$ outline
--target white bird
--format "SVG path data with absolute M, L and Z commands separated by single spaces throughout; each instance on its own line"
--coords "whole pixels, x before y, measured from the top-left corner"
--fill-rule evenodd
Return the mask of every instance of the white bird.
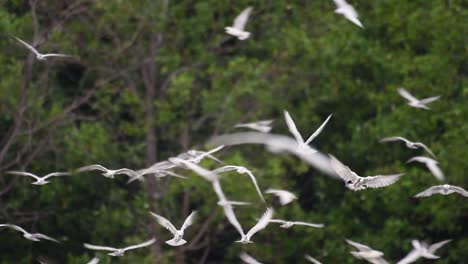
M 447 194 L 457 193 L 465 197 L 468 197 L 468 191 L 460 187 L 447 184 L 443 184 L 445 185 L 441 185 L 433 186 L 415 195 L 416 198 L 423 197 L 432 196 L 430 195 L 436 194 L 449 195 Z
M 411 243 L 413 245 L 413 249 L 402 259 L 396 264 L 407 264 L 415 262 L 420 258 L 422 257 L 428 259 L 436 259 L 440 258 L 439 256 L 435 255 L 434 256 L 435 251 L 451 241 L 452 240 L 446 240 L 433 244 L 429 246 L 428 244 L 424 242 L 420 242 L 419 240 L 412 240 Z
M 152 239 L 147 241 L 140 244 L 130 246 L 123 248 L 118 248 L 103 246 L 94 245 L 85 243 L 83 244 L 85 248 L 91 249 L 94 250 L 101 250 L 110 251 L 112 252 L 107 255 L 114 256 L 123 256 L 126 251 L 144 247 L 146 247 L 154 243 L 155 243 L 156 239 L 154 238 Z
M 406 162 L 409 163 L 415 161 L 419 162 L 424 163 L 433 175 L 434 177 L 440 181 L 444 181 L 446 179 L 445 178 L 444 174 L 440 168 L 439 169 L 438 163 L 436 160 L 426 157 L 421 156 L 417 156 L 410 159 Z
M 332 115 L 332 114 L 327 117 L 327 118 L 322 124 L 314 133 L 310 135 L 308 139 L 305 141 L 297 129 L 295 123 L 289 113 L 285 109 L 284 113 L 284 117 L 289 130 L 296 140 L 300 149 L 306 149 L 308 150 L 310 148 L 306 148 L 322 131 L 328 122 Z
M 265 201 L 265 200 L 260 189 L 256 180 L 256 178 L 250 170 L 242 166 L 228 165 L 221 167 L 216 169 L 211 172 L 214 173 L 220 173 L 224 172 L 231 171 L 235 170 L 237 173 L 242 174 L 247 174 L 250 178 L 259 196 L 264 203 Z
M 197 211 L 193 211 L 186 219 L 181 227 L 178 231 L 171 222 L 167 219 L 159 215 L 152 212 L 150 212 L 156 219 L 159 224 L 170 231 L 174 236 L 173 238 L 165 242 L 167 244 L 171 246 L 179 246 L 183 245 L 187 243 L 187 241 L 183 239 L 184 232 L 186 228 L 187 228 L 193 224 L 193 221 Z
M 245 9 L 235 18 L 234 23 L 232 27 L 229 26 L 225 28 L 226 33 L 236 37 L 240 40 L 245 40 L 249 38 L 251 34 L 250 32 L 245 31 L 245 26 L 253 9 L 253 7 L 248 7 Z
M 40 239 L 44 239 L 52 241 L 57 243 L 61 243 L 59 241 L 53 238 L 43 234 L 39 233 L 30 233 L 25 230 L 19 226 L 11 224 L 0 224 L 0 227 L 8 227 L 13 229 L 17 231 L 19 231 L 23 233 L 23 237 L 29 240 L 34 241 L 40 241 Z
M 270 220 L 271 220 L 273 215 L 273 211 L 271 208 L 267 208 L 265 212 L 259 220 L 256 225 L 251 228 L 247 233 L 247 234 L 244 233 L 242 228 L 241 226 L 239 231 L 241 235 L 241 239 L 237 241 L 236 242 L 244 244 L 252 243 L 251 238 L 254 234 L 263 229 L 268 225 Z
M 359 176 L 348 167 L 343 164 L 337 159 L 334 156 L 330 155 L 330 163 L 337 175 L 345 181 L 345 186 L 349 189 L 356 191 L 363 190 L 369 188 L 378 188 L 388 186 L 398 181 L 400 177 L 405 174 L 382 175 L 372 176 L 363 177 Z
M 92 165 L 81 167 L 77 169 L 77 172 L 82 172 L 96 170 L 103 171 L 102 176 L 109 178 L 114 178 L 114 176 L 120 174 L 124 174 L 130 177 L 132 177 L 136 176 L 136 172 L 132 170 L 125 168 L 115 170 L 111 170 L 106 168 L 101 165 L 97 164 L 93 164 L 95 165 Z
M 411 107 L 429 110 L 430 108 L 426 105 L 428 104 L 439 99 L 440 97 L 441 96 L 436 96 L 423 99 L 418 99 L 412 95 L 406 90 L 403 88 L 398 88 L 398 90 L 397 90 L 400 95 L 408 101 L 408 105 L 412 106 Z
M 304 256 L 306 260 L 312 263 L 317 264 L 322 264 L 321 262 L 314 258 L 309 255 L 305 254 L 307 255 Z
M 7 171 L 6 173 L 14 175 L 24 176 L 28 176 L 33 177 L 36 181 L 31 183 L 31 184 L 36 185 L 44 185 L 48 183 L 50 183 L 50 181 L 47 181 L 48 178 L 60 176 L 69 176 L 70 174 L 71 173 L 63 172 L 56 172 L 50 173 L 42 177 L 40 177 L 34 174 L 26 172 L 16 171 Z
M 294 200 L 298 197 L 294 194 L 290 192 L 285 190 L 275 189 L 270 188 L 266 190 L 265 193 L 270 194 L 272 194 L 278 197 L 280 201 L 280 204 L 284 206 L 284 205 L 288 204 Z
M 351 5 L 344 0 L 334 0 L 334 2 L 337 7 L 334 12 L 342 15 L 347 19 L 358 26 L 362 28 L 364 28 L 364 27 L 358 18 L 359 16 L 357 12 L 352 5 Z
M 262 263 L 258 261 L 251 256 L 246 253 L 247 252 L 242 252 L 239 256 L 243 262 L 247 263 L 248 264 L 262 264 Z
M 403 141 L 408 148 L 413 149 L 418 149 L 422 148 L 428 152 L 431 156 L 435 157 L 435 154 L 424 144 L 420 142 L 412 142 L 405 138 L 397 136 L 398 137 L 390 137 L 384 138 L 379 141 L 381 143 L 388 142 Z
M 12 35 L 10 35 L 18 41 L 35 54 L 37 59 L 40 60 L 47 60 L 47 58 L 52 57 L 71 57 L 73 56 L 62 54 L 54 53 L 42 54 L 38 52 L 35 48 L 24 41 Z
M 271 125 L 274 120 L 261 120 L 263 121 L 259 121 L 250 123 L 245 123 L 237 124 L 233 127 L 240 128 L 249 128 L 263 133 L 267 133 L 271 131 L 272 127 Z
M 202 159 L 203 159 L 206 157 L 216 161 L 220 163 L 224 163 L 212 155 L 210 155 L 220 150 L 225 147 L 222 145 L 208 151 L 204 151 L 192 150 L 187 151 L 187 153 L 190 157 L 186 160 L 196 163 L 200 163 Z M 182 157 L 180 158 L 183 158 L 183 154 Z
M 100 261 L 100 259 L 96 257 L 94 257 L 94 258 L 90 260 L 87 264 L 98 264 Z
M 323 228 L 324 226 L 324 224 L 320 224 L 310 223 L 298 221 L 287 221 L 279 219 L 271 219 L 270 222 L 275 223 L 279 223 L 281 228 L 289 228 L 293 226 L 294 225 L 299 225 L 312 227 L 319 228 Z
M 380 251 L 373 249 L 370 247 L 366 245 L 358 243 L 348 239 L 345 239 L 347 243 L 359 250 L 360 251 L 351 251 L 350 253 L 355 257 L 359 259 L 363 259 L 371 263 L 376 264 L 388 264 L 388 263 L 384 258 L 383 260 L 384 253 Z

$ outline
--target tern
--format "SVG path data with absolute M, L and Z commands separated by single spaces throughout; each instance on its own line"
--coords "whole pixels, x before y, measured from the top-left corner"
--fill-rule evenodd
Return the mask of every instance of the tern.
M 433 244 L 429 246 L 428 244 L 424 242 L 420 242 L 419 240 L 412 240 L 411 243 L 413 246 L 413 250 L 410 251 L 404 258 L 400 260 L 397 264 L 407 264 L 415 262 L 420 258 L 422 257 L 428 259 L 437 259 L 441 257 L 434 255 L 435 251 L 451 241 L 452 240 L 446 240 Z
M 269 222 L 272 218 L 273 214 L 273 210 L 271 208 L 267 208 L 265 212 L 259 220 L 255 226 L 254 226 L 245 234 L 242 228 L 239 223 L 240 230 L 239 228 L 238 230 L 241 235 L 241 239 L 237 241 L 236 242 L 244 244 L 252 243 L 251 238 L 254 234 L 265 228 L 269 223 Z M 223 207 L 226 208 L 227 206 Z M 226 209 L 225 212 L 226 214 Z
M 40 60 L 47 60 L 47 58 L 52 57 L 71 57 L 73 56 L 62 54 L 54 53 L 42 54 L 37 51 L 34 47 L 22 40 L 12 35 L 10 35 L 14 38 L 19 42 L 24 45 L 24 46 L 35 54 L 37 59 Z
M 57 243 L 61 243 L 59 241 L 46 235 L 39 233 L 30 233 L 25 230 L 19 226 L 12 224 L 0 224 L 0 227 L 8 227 L 13 229 L 17 231 L 19 231 L 23 233 L 23 237 L 29 240 L 37 242 L 43 239 L 49 240 Z
M 439 99 L 440 97 L 441 96 L 436 96 L 423 99 L 417 99 L 406 90 L 403 88 L 398 88 L 398 90 L 397 90 L 400 95 L 408 101 L 408 105 L 412 106 L 411 107 L 429 110 L 430 108 L 426 105 L 428 104 Z
M 156 239 L 154 238 L 152 239 L 147 241 L 140 244 L 130 246 L 123 248 L 115 248 L 111 247 L 94 245 L 85 243 L 83 244 L 85 248 L 91 249 L 94 250 L 101 250 L 110 251 L 112 252 L 107 255 L 114 256 L 123 256 L 126 251 L 144 247 L 146 247 L 154 243 L 155 243 Z
M 431 196 L 434 194 L 439 194 L 446 195 L 454 193 L 457 193 L 465 197 L 468 197 L 468 191 L 460 187 L 447 184 L 443 184 L 445 185 L 441 185 L 433 186 L 415 195 L 416 198 L 423 197 Z
M 359 250 L 360 251 L 351 251 L 350 253 L 355 257 L 359 259 L 363 259 L 371 263 L 376 264 L 388 264 L 388 262 L 384 259 L 383 258 L 384 253 L 380 251 L 373 249 L 366 245 L 358 243 L 348 239 L 346 239 L 346 242 L 352 246 Z
M 363 190 L 369 188 L 378 188 L 388 186 L 398 181 L 400 177 L 405 174 L 382 175 L 372 176 L 363 177 L 359 176 L 348 167 L 343 164 L 337 159 L 334 156 L 330 155 L 330 163 L 333 168 L 338 176 L 344 180 L 347 188 L 356 191 Z
M 285 190 L 275 189 L 270 188 L 266 190 L 265 193 L 270 194 L 272 194 L 278 197 L 280 201 L 280 204 L 284 206 L 285 205 L 290 203 L 298 197 L 294 194 L 290 192 Z
M 192 150 L 187 151 L 187 153 L 190 157 L 186 160 L 196 163 L 200 163 L 203 158 L 207 157 L 220 163 L 224 163 L 212 155 L 210 155 L 220 150 L 225 146 L 222 145 L 208 151 L 204 151 Z
M 401 141 L 405 142 L 405 144 L 408 148 L 413 149 L 418 149 L 422 148 L 428 152 L 431 156 L 435 157 L 435 154 L 424 144 L 420 142 L 413 142 L 403 137 L 397 136 L 395 137 L 390 137 L 384 138 L 379 141 L 381 143 L 390 142 Z
M 77 170 L 77 172 L 81 172 L 97 170 L 102 171 L 102 176 L 113 179 L 116 175 L 120 174 L 124 174 L 130 177 L 132 177 L 136 176 L 136 172 L 132 170 L 125 168 L 115 170 L 111 170 L 106 168 L 101 165 L 97 164 L 93 164 L 95 165 L 92 165 L 81 167 Z
M 310 223 L 298 221 L 287 221 L 279 219 L 271 219 L 270 222 L 275 223 L 279 223 L 281 228 L 286 228 L 286 229 L 291 227 L 294 225 L 299 225 L 312 227 L 319 228 L 323 228 L 324 226 L 324 224 L 320 224 Z
M 159 224 L 170 231 L 174 236 L 173 238 L 165 242 L 167 244 L 171 246 L 179 246 L 183 245 L 187 243 L 187 241 L 183 239 L 183 237 L 185 229 L 192 225 L 193 223 L 194 218 L 196 214 L 196 211 L 193 211 L 186 219 L 182 226 L 178 231 L 171 222 L 167 219 L 159 215 L 152 212 L 150 212 L 156 219 Z
M 440 181 L 444 181 L 445 177 L 444 174 L 440 168 L 439 169 L 438 163 L 436 160 L 426 157 L 421 156 L 417 156 L 410 159 L 406 162 L 409 163 L 415 161 L 419 162 L 424 163 L 433 175 L 434 177 Z
M 263 120 L 258 122 L 246 123 L 237 124 L 233 127 L 238 128 L 249 128 L 263 133 L 267 133 L 271 131 L 272 127 L 271 125 L 274 120 Z
M 300 149 L 305 149 L 310 150 L 307 147 L 322 131 L 328 122 L 332 115 L 329 115 L 325 121 L 322 124 L 313 134 L 309 136 L 309 138 L 305 141 L 297 129 L 295 123 L 292 118 L 288 112 L 289 111 L 284 111 L 284 117 L 289 130 L 296 140 Z
M 253 9 L 253 7 L 248 7 L 245 9 L 235 18 L 234 23 L 232 27 L 225 27 L 225 29 L 226 33 L 236 37 L 240 40 L 245 40 L 249 38 L 251 34 L 251 33 L 244 30 L 246 24 Z
M 344 0 L 334 0 L 334 2 L 337 7 L 334 12 L 342 15 L 347 19 L 358 26 L 362 28 L 364 28 L 364 27 L 358 18 L 359 16 L 357 12 L 352 5 L 351 5 Z
M 72 174 L 65 172 L 56 172 L 50 173 L 42 177 L 40 177 L 34 174 L 26 172 L 16 171 L 9 171 L 5 173 L 15 175 L 24 176 L 28 176 L 33 177 L 36 181 L 31 183 L 31 184 L 36 185 L 44 185 L 48 183 L 50 183 L 50 181 L 47 181 L 48 178 L 60 176 L 68 176 Z
M 259 196 L 264 203 L 265 201 L 265 200 L 260 189 L 256 180 L 256 178 L 250 170 L 242 166 L 228 165 L 221 167 L 216 169 L 211 172 L 214 173 L 220 173 L 230 171 L 235 171 L 240 174 L 247 174 L 250 178 Z
M 306 260 L 312 263 L 317 264 L 322 264 L 321 262 L 314 258 L 309 255 L 305 254 L 307 255 L 304 256 Z
M 251 256 L 246 253 L 247 252 L 242 252 L 239 256 L 243 262 L 247 263 L 248 264 L 262 264 L 262 263 L 258 261 Z

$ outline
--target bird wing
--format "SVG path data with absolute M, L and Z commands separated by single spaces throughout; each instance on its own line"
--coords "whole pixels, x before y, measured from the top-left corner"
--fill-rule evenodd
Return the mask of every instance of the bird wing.
M 87 264 L 98 264 L 100 260 L 99 258 L 95 257 L 94 258 L 90 260 Z
M 451 186 L 450 189 L 457 193 L 459 193 L 461 195 L 465 197 L 468 197 L 468 191 L 467 191 L 461 187 L 457 186 Z
M 426 164 L 428 168 L 435 177 L 440 181 L 444 181 L 445 177 L 444 174 L 440 168 L 437 163 L 431 162 L 427 163 Z
M 38 233 L 34 234 L 33 234 L 36 238 L 49 240 L 57 243 L 61 243 L 59 241 L 51 237 L 44 234 Z
M 425 190 L 424 191 L 419 193 L 414 196 L 416 198 L 421 197 L 425 197 L 430 196 L 436 193 L 440 193 L 440 192 L 443 188 L 443 187 L 439 185 L 437 186 L 433 186 Z
M 366 245 L 359 243 L 353 241 L 348 239 L 345 239 L 345 240 L 347 243 L 361 251 L 366 251 L 373 250 L 373 249 Z
M 21 232 L 25 234 L 26 234 L 30 233 L 28 232 L 19 226 L 12 224 L 0 224 L 0 227 L 9 227 L 13 229 Z
M 136 172 L 133 170 L 125 168 L 121 168 L 123 169 L 119 169 L 115 171 L 115 174 L 124 174 L 130 177 L 132 177 L 136 175 Z
M 384 175 L 380 175 L 368 177 L 363 178 L 366 183 L 367 183 L 368 187 L 374 188 L 378 188 L 388 186 L 394 183 L 399 180 L 400 177 L 404 175 L 403 172 L 402 174 Z
M 225 215 L 230 223 L 234 226 L 241 236 L 243 236 L 245 235 L 241 225 L 240 224 L 235 214 L 232 206 L 228 204 L 222 206 L 224 211 Z
M 409 101 L 419 101 L 418 99 L 411 95 L 408 91 L 403 88 L 398 88 L 398 90 L 397 90 L 400 95 Z
M 392 142 L 400 140 L 406 142 L 404 143 L 409 143 L 410 141 L 405 138 L 398 136 L 394 137 L 387 137 L 380 140 L 379 142 L 383 143 L 384 142 Z
M 327 118 L 317 130 L 306 140 L 305 144 L 307 145 L 311 142 L 321 133 L 325 126 L 328 122 L 329 120 L 332 116 L 332 114 L 330 114 Z
M 253 183 L 256 190 L 261 199 L 264 203 L 266 202 L 258 185 L 256 178 L 250 170 L 246 169 L 246 173 L 248 174 L 251 179 L 252 183 Z
M 233 27 L 239 30 L 244 30 L 246 24 L 249 18 L 250 14 L 253 9 L 253 7 L 250 7 L 250 6 L 246 8 L 235 18 L 233 25 Z
M 43 57 L 73 57 L 70 55 L 63 54 L 53 53 L 49 53 L 47 54 L 43 54 Z
M 402 259 L 395 264 L 407 264 L 412 263 L 418 260 L 421 256 L 420 251 L 416 249 L 413 249 Z
M 285 220 L 277 219 L 271 219 L 268 221 L 274 223 L 278 223 L 283 224 L 287 222 Z
M 124 248 L 124 251 L 130 250 L 143 247 L 146 247 L 156 242 L 156 240 L 157 239 L 153 238 L 152 239 L 142 243 L 135 245 L 129 246 Z
M 265 193 L 276 195 L 278 198 L 279 196 L 280 202 L 283 206 L 284 205 L 288 203 L 297 198 L 294 194 L 288 191 L 283 190 L 273 189 L 270 188 L 266 190 Z
M 262 264 L 262 263 L 258 261 L 251 256 L 244 252 L 243 252 L 238 256 L 242 259 L 241 260 L 248 264 Z
M 425 98 L 420 100 L 421 103 L 426 104 L 430 103 L 439 99 L 441 97 L 439 96 L 435 96 L 433 97 Z
M 28 172 L 14 171 L 7 171 L 6 173 L 14 175 L 23 176 L 27 176 L 35 178 L 37 180 L 41 179 L 41 178 L 34 174 Z
M 186 219 L 183 224 L 181 228 L 181 231 L 185 230 L 187 228 L 193 224 L 194 218 L 196 214 L 196 211 L 193 211 Z
M 428 152 L 431 156 L 435 158 L 436 157 L 434 153 L 424 144 L 420 142 L 414 143 L 415 146 L 421 147 Z
M 31 51 L 35 54 L 37 55 L 41 55 L 34 47 L 22 40 L 17 37 L 10 34 L 10 35 L 25 46 Z
M 353 181 L 353 182 L 357 180 L 359 176 L 348 167 L 346 166 L 342 163 L 336 158 L 332 155 L 328 155 L 330 156 L 330 162 L 331 166 L 339 177 L 343 179 L 345 181 L 349 181 L 349 180 Z
M 255 226 L 254 226 L 247 232 L 246 236 L 250 238 L 252 236 L 259 231 L 263 229 L 268 225 L 270 220 L 271 220 L 273 215 L 273 211 L 271 208 L 267 208 L 267 209 Z
M 294 137 L 299 144 L 303 144 L 304 142 L 304 141 L 295 124 L 295 123 L 289 113 L 285 109 L 284 114 L 285 121 L 288 127 L 288 129 L 290 132 Z
M 446 244 L 452 241 L 453 240 L 449 239 L 447 240 L 446 240 L 436 243 L 433 244 L 428 247 L 428 251 L 432 254 L 436 252 L 435 251 L 442 247 Z
M 64 176 L 70 176 L 71 174 L 67 172 L 53 172 L 55 173 L 50 173 L 44 176 L 43 178 L 44 180 L 51 177 Z
M 117 248 L 102 246 L 95 245 L 84 243 L 84 247 L 89 249 L 96 250 L 101 250 L 112 251 L 116 251 L 117 249 Z
M 304 222 L 298 221 L 294 221 L 293 224 L 296 225 L 300 225 L 313 227 L 320 228 L 324 227 L 324 224 L 319 224 Z
M 183 160 L 181 159 L 176 159 L 179 161 L 184 164 L 187 168 L 191 170 L 200 176 L 211 182 L 218 180 L 218 175 L 192 162 Z
M 307 255 L 304 256 L 306 260 L 312 263 L 317 264 L 322 264 L 321 262 L 314 258 L 309 255 L 305 254 Z
M 84 166 L 77 169 L 77 172 L 81 172 L 88 171 L 97 170 L 101 171 L 106 172 L 109 170 L 101 165 L 97 164 L 93 164 L 93 165 Z
M 159 224 L 170 231 L 173 235 L 175 235 L 177 234 L 177 230 L 169 220 L 155 213 L 151 212 L 150 212 L 156 219 Z

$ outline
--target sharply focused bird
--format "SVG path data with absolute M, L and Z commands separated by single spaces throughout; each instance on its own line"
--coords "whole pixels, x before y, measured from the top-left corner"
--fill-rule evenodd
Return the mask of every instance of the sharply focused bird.
M 337 7 L 334 12 L 342 15 L 347 19 L 358 26 L 362 28 L 364 28 L 364 27 L 358 18 L 359 16 L 357 12 L 352 5 L 351 5 L 344 0 L 334 0 L 334 4 L 335 3 Z
M 358 243 L 348 239 L 345 239 L 347 243 L 359 250 L 360 251 L 351 251 L 350 253 L 355 257 L 359 259 L 363 259 L 371 263 L 376 264 L 388 264 L 388 263 L 384 258 L 383 260 L 384 253 L 380 251 L 373 249 L 370 247 L 366 245 Z
M 413 249 L 402 259 L 396 264 L 407 264 L 415 262 L 420 258 L 431 259 L 436 259 L 440 258 L 439 256 L 435 255 L 434 256 L 435 251 L 451 241 L 452 240 L 446 240 L 430 245 L 424 242 L 420 242 L 419 240 L 412 240 L 411 243 L 413 245 Z
M 279 219 L 271 219 L 270 222 L 273 223 L 279 223 L 281 228 L 289 228 L 293 226 L 294 225 L 298 225 L 307 226 L 311 227 L 320 228 L 324 227 L 324 224 L 320 224 L 310 223 L 298 221 L 287 221 Z
M 236 242 L 244 244 L 251 243 L 252 243 L 251 238 L 254 234 L 265 228 L 269 223 L 269 222 L 272 218 L 273 214 L 273 210 L 271 208 L 267 208 L 267 209 L 255 226 L 254 226 L 245 234 L 239 223 L 238 225 L 239 229 L 238 230 L 241 236 L 241 239 L 237 241 Z M 229 220 L 230 216 L 226 215 Z M 234 215 L 235 221 L 237 221 L 237 217 L 236 219 Z M 228 213 L 231 214 L 231 212 Z M 226 209 L 225 212 L 226 214 Z
M 397 90 L 400 95 L 408 101 L 408 105 L 412 106 L 411 107 L 429 110 L 430 108 L 426 105 L 428 104 L 439 99 L 440 97 L 441 96 L 436 96 L 423 99 L 418 99 L 412 95 L 406 90 L 403 88 L 398 88 L 398 90 Z
M 34 47 L 22 40 L 10 34 L 13 38 L 14 38 L 19 42 L 24 45 L 24 46 L 35 54 L 37 59 L 40 60 L 47 60 L 47 58 L 54 57 L 71 57 L 73 56 L 62 54 L 54 53 L 42 54 L 37 51 Z
M 123 256 L 126 251 L 144 247 L 146 247 L 154 243 L 155 243 L 156 239 L 152 237 L 152 239 L 142 243 L 135 245 L 130 246 L 123 248 L 118 248 L 103 246 L 94 245 L 85 243 L 83 244 L 85 248 L 91 249 L 94 250 L 99 250 L 110 251 L 112 252 L 107 255 L 114 256 Z
M 297 129 L 295 123 L 289 113 L 285 109 L 284 113 L 284 117 L 289 130 L 296 140 L 300 149 L 309 149 L 304 147 L 308 145 L 321 133 L 325 126 L 328 122 L 332 115 L 329 115 L 325 121 L 322 124 L 314 133 L 310 135 L 308 139 L 305 141 Z
M 240 174 L 247 174 L 250 178 L 260 198 L 264 203 L 265 201 L 265 200 L 259 187 L 257 182 L 256 178 L 250 170 L 242 166 L 228 165 L 221 167 L 216 169 L 211 172 L 214 173 L 220 173 L 230 171 L 235 171 Z
M 245 9 L 235 18 L 234 23 L 232 27 L 229 26 L 225 28 L 226 33 L 236 37 L 240 40 L 245 40 L 249 38 L 251 33 L 246 31 L 245 32 L 245 27 L 251 13 L 253 9 L 253 7 L 248 7 Z
M 407 139 L 406 138 L 397 136 L 398 137 L 390 137 L 384 138 L 379 141 L 381 143 L 388 142 L 403 141 L 408 148 L 413 149 L 417 149 L 422 148 L 428 152 L 431 156 L 435 157 L 435 154 L 424 144 L 420 142 L 414 142 L 410 141 Z
M 77 169 L 77 172 L 81 172 L 97 170 L 102 171 L 102 176 L 113 179 L 116 175 L 123 174 L 132 177 L 136 176 L 136 172 L 132 170 L 125 168 L 115 170 L 111 170 L 106 168 L 101 165 L 97 164 L 93 164 L 95 165 L 92 165 L 81 167 Z
M 314 258 L 309 255 L 306 254 L 304 257 L 305 257 L 305 259 L 311 263 L 318 264 L 322 264 L 321 262 Z
M 247 252 L 242 252 L 239 256 L 243 262 L 247 263 L 248 264 L 262 264 L 262 263 L 258 261 L 251 256 L 246 253 Z
M 240 128 L 249 128 L 263 133 L 267 133 L 271 131 L 272 127 L 271 125 L 274 120 L 262 120 L 257 122 L 245 123 L 237 124 L 233 127 Z
M 72 174 L 65 172 L 56 172 L 50 173 L 42 177 L 37 176 L 37 175 L 27 172 L 15 171 L 7 171 L 6 173 L 14 175 L 24 176 L 28 176 L 33 178 L 37 181 L 31 183 L 31 184 L 36 185 L 44 185 L 48 183 L 50 183 L 50 181 L 47 181 L 48 178 L 62 176 L 68 176 Z
M 43 239 L 49 240 L 57 243 L 61 243 L 59 241 L 46 235 L 39 233 L 30 233 L 25 230 L 19 226 L 12 224 L 0 224 L 0 227 L 8 227 L 17 231 L 19 231 L 23 233 L 23 237 L 29 240 L 37 242 Z
M 285 205 L 290 203 L 298 197 L 294 194 L 290 192 L 285 190 L 275 189 L 270 188 L 266 190 L 265 193 L 270 194 L 272 194 L 278 197 L 280 201 L 280 204 L 284 206 Z
M 457 193 L 465 197 L 468 197 L 468 191 L 460 187 L 447 184 L 443 184 L 445 185 L 441 185 L 433 186 L 415 195 L 416 198 L 423 197 L 432 196 L 430 195 L 436 194 L 449 195 L 447 194 Z
M 173 238 L 165 242 L 167 244 L 171 246 L 179 246 L 183 245 L 187 243 L 187 241 L 183 239 L 184 232 L 186 228 L 187 228 L 193 224 L 193 221 L 197 211 L 193 211 L 186 219 L 181 227 L 178 231 L 171 222 L 167 219 L 159 215 L 152 212 L 150 212 L 156 219 L 159 224 L 170 231 L 174 236 Z
M 418 157 L 414 157 L 408 160 L 407 163 L 413 162 L 416 161 L 425 164 L 427 168 L 428 168 L 435 178 L 439 180 L 439 181 L 443 181 L 446 179 L 445 178 L 444 174 L 440 168 L 439 169 L 438 162 L 435 160 L 427 157 L 421 156 L 416 156 Z
M 363 190 L 369 188 L 378 188 L 388 186 L 398 181 L 400 177 L 405 174 L 382 175 L 372 176 L 363 177 L 359 176 L 348 167 L 343 164 L 337 159 L 332 155 L 330 155 L 330 163 L 333 168 L 340 178 L 342 178 L 345 182 L 346 187 L 354 191 Z

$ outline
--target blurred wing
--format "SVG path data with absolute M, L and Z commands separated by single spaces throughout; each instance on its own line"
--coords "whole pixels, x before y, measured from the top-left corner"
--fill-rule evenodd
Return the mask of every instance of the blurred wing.
M 324 224 L 319 224 L 311 223 L 296 221 L 294 222 L 292 222 L 296 225 L 311 226 L 309 227 L 323 228 L 324 226 Z
M 61 243 L 59 241 L 53 238 L 43 234 L 39 233 L 33 235 L 36 237 L 36 238 L 49 240 L 57 243 Z
M 435 251 L 442 247 L 446 244 L 452 241 L 453 240 L 449 239 L 447 240 L 446 240 L 436 243 L 433 244 L 428 247 L 428 251 L 432 254 L 436 252 Z
M 405 174 L 394 174 L 392 175 L 380 175 L 369 177 L 365 177 L 364 180 L 367 183 L 368 187 L 374 188 L 378 188 L 388 186 L 394 183 L 399 180 L 400 177 L 404 175 Z
M 254 227 L 251 228 L 246 235 L 249 238 L 259 231 L 263 229 L 268 225 L 270 220 L 271 220 L 273 215 L 273 211 L 271 208 L 267 208 L 266 212 L 263 215 Z
M 459 194 L 465 197 L 468 197 L 468 191 L 467 191 L 464 189 L 460 187 L 456 186 L 451 186 L 451 188 L 450 189 Z
M 311 142 L 321 133 L 325 126 L 328 122 L 329 120 L 332 116 L 332 114 L 330 114 L 327 118 L 317 130 L 306 140 L 305 144 L 307 145 Z
M 435 158 L 436 157 L 435 154 L 424 144 L 419 142 L 414 144 L 417 145 L 415 146 L 421 147 L 428 152 L 431 156 Z
M 242 259 L 241 260 L 248 264 L 262 264 L 262 263 L 258 261 L 246 253 L 244 252 L 243 252 L 238 256 Z
M 43 57 L 72 57 L 71 55 L 61 54 L 54 53 L 50 53 L 48 54 L 44 54 Z
M 42 178 L 45 179 L 52 177 L 63 176 L 70 176 L 71 174 L 67 172 L 55 172 L 53 173 L 48 174 Z
M 258 194 L 261 199 L 264 203 L 266 202 L 264 198 L 256 180 L 256 177 L 250 172 L 252 171 L 246 170 L 246 172 L 249 176 L 251 179 Z
M 181 231 L 185 230 L 187 228 L 193 224 L 194 218 L 196 214 L 196 211 L 193 211 L 186 219 L 184 222 L 182 228 L 181 226 Z
M 353 181 L 353 182 L 357 180 L 359 176 L 342 163 L 332 155 L 328 155 L 330 156 L 330 162 L 331 166 L 339 177 L 343 179 L 345 181 L 349 181 L 349 180 Z
M 253 7 L 248 7 L 242 11 L 235 19 L 234 22 L 233 27 L 240 30 L 244 30 L 245 26 L 247 22 L 251 12 L 253 9 Z
M 421 256 L 419 250 L 413 249 L 402 259 L 398 262 L 395 264 L 407 264 L 412 263 L 418 260 Z
M 270 220 L 269 221 L 269 222 L 276 223 L 278 223 L 283 224 L 287 222 L 285 220 L 277 219 L 272 219 Z
M 119 169 L 115 171 L 115 174 L 124 174 L 130 177 L 132 177 L 136 176 L 136 172 L 133 170 L 132 170 L 125 168 L 121 168 L 123 169 Z
M 398 90 L 397 90 L 400 95 L 409 101 L 419 101 L 418 99 L 413 96 L 407 91 L 403 88 L 398 88 Z
M 294 137 L 299 144 L 305 143 L 295 124 L 293 120 L 289 114 L 285 109 L 284 113 L 284 117 L 287 125 L 290 132 Z
M 441 186 L 433 186 L 425 190 L 424 191 L 419 193 L 414 196 L 416 198 L 421 197 L 425 197 L 430 196 L 436 193 L 438 193 L 444 188 Z
M 384 142 L 391 142 L 398 141 L 400 140 L 405 142 L 409 142 L 410 141 L 402 137 L 396 136 L 398 137 L 389 137 L 381 139 L 379 142 L 383 143 Z
M 211 182 L 215 181 L 218 179 L 218 175 L 198 165 L 188 161 L 182 160 L 179 161 L 184 164 L 187 168 L 191 170 L 200 176 Z
M 443 172 L 441 170 L 437 164 L 438 163 L 431 162 L 426 164 L 428 168 L 435 177 L 440 181 L 444 181 L 445 177 Z
M 177 234 L 177 230 L 169 220 L 159 215 L 152 212 L 150 212 L 156 219 L 159 224 L 170 231 L 173 235 L 175 235 Z
M 420 100 L 421 103 L 426 104 L 430 103 L 439 99 L 441 97 L 439 96 L 433 96 L 435 97 L 431 97 L 423 99 Z
M 14 175 L 23 176 L 27 176 L 32 177 L 38 180 L 41 178 L 36 175 L 31 173 L 18 171 L 7 171 L 6 173 Z
M 108 171 L 106 168 L 100 165 L 96 164 L 92 165 L 90 165 L 81 167 L 77 169 L 77 172 L 81 172 L 88 171 L 97 170 L 105 172 Z
M 90 260 L 87 264 L 98 264 L 100 260 L 99 258 L 95 257 L 94 258 Z
M 230 205 L 222 205 L 225 215 L 230 223 L 234 226 L 241 236 L 244 236 L 244 232 L 233 210 L 233 207 Z
M 353 241 L 348 239 L 345 239 L 346 242 L 357 249 L 361 251 L 366 251 L 373 250 L 373 249 L 366 245 L 359 243 Z
M 124 247 L 124 251 L 130 250 L 138 248 L 146 247 L 156 242 L 156 239 L 154 238 L 152 239 L 147 241 L 136 245 L 129 246 L 125 248 Z
M 316 264 L 323 264 L 317 260 L 309 255 L 305 255 L 305 259 L 310 262 Z
M 39 55 L 39 52 L 33 47 L 24 41 L 12 35 L 10 35 L 25 46 L 31 51 L 37 55 Z
M 84 247 L 89 249 L 96 250 L 102 250 L 111 251 L 115 251 L 118 249 L 116 248 L 103 246 L 99 246 L 90 244 L 84 243 Z
M 25 234 L 30 233 L 28 232 L 19 226 L 11 224 L 0 224 L 0 227 L 8 227 L 21 232 Z

